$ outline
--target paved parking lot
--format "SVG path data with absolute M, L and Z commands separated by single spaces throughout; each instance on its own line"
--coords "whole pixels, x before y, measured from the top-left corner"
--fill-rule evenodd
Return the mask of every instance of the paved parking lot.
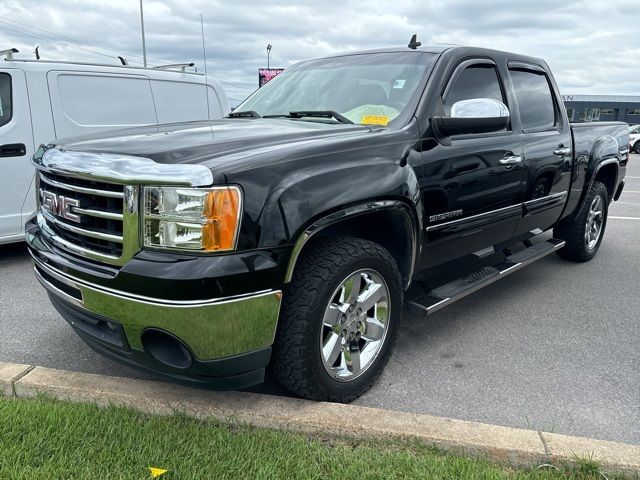
M 552 255 L 425 319 L 411 316 L 405 319 L 394 355 L 379 382 L 356 403 L 377 407 L 414 412 L 640 444 L 640 155 L 633 155 L 629 163 L 626 189 L 620 200 L 611 207 L 607 231 L 598 256 L 588 264 L 573 264 Z M 0 246 L 0 360 L 27 363 L 82 371 L 143 378 L 154 378 L 103 358 L 86 347 L 51 307 L 44 292 L 31 273 L 31 262 L 23 245 Z M 275 385 L 264 385 L 257 390 L 281 394 Z

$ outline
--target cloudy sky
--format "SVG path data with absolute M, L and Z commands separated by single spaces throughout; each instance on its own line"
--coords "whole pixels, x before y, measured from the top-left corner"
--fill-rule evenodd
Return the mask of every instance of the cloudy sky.
M 414 32 L 424 44 L 437 43 L 462 44 L 508 50 L 545 58 L 552 68 L 563 94 L 640 94 L 640 5 L 637 0 L 582 0 L 449 0 L 285 1 L 143 0 L 149 65 L 194 61 L 199 69 L 203 67 L 200 18 L 203 13 L 209 73 L 221 80 L 233 106 L 256 88 L 258 66 L 266 66 L 266 44 L 272 44 L 271 66 L 286 66 L 297 61 L 347 50 L 406 44 Z M 33 58 L 34 47 L 39 44 L 42 59 L 93 61 L 115 63 L 117 54 L 124 55 L 133 66 L 142 64 L 139 0 L 3 0 L 0 15 L 0 49 L 17 47 L 22 57 Z

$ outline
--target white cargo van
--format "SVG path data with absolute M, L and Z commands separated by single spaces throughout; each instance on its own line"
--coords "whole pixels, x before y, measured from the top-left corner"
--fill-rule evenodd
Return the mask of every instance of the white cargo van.
M 180 70 L 159 69 L 14 59 L 10 50 L 3 62 L 0 57 L 0 244 L 23 240 L 23 225 L 35 210 L 34 173 L 30 161 L 35 149 L 42 143 L 48 143 L 55 139 L 79 136 L 105 131 L 137 126 L 221 118 L 229 112 L 228 101 L 220 83 L 210 77 L 207 81 L 208 99 L 204 75 Z

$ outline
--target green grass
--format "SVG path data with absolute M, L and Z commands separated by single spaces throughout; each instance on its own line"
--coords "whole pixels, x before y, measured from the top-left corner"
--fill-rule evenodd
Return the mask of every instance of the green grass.
M 358 443 L 344 439 L 310 438 L 306 435 L 243 427 L 226 426 L 210 421 L 198 420 L 178 414 L 170 417 L 151 416 L 123 408 L 100 408 L 87 404 L 73 404 L 44 398 L 28 399 L 8 399 L 0 396 L 0 479 L 150 479 L 148 465 L 170 470 L 162 479 L 324 479 L 473 479 L 533 479 L 600 478 L 596 466 L 558 470 L 554 468 L 517 470 L 495 465 L 489 462 L 450 455 L 419 442 L 373 441 Z M 351 422 L 359 419 L 336 418 L 336 422 Z

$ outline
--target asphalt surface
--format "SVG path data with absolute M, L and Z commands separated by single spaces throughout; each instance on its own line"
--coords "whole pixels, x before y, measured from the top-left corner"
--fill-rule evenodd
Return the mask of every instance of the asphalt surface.
M 355 403 L 375 407 L 463 419 L 631 443 L 640 443 L 640 157 L 634 154 L 629 163 L 626 188 L 620 200 L 611 206 L 605 239 L 596 258 L 585 264 L 571 263 L 551 255 L 427 318 L 405 317 L 394 353 L 385 372 L 375 386 Z M 44 291 L 34 278 L 30 260 L 24 245 L 0 246 L 0 361 L 18 362 L 88 372 L 140 378 L 157 378 L 106 359 L 90 350 L 52 308 Z M 283 393 L 276 385 L 266 384 L 256 390 L 279 394 Z

